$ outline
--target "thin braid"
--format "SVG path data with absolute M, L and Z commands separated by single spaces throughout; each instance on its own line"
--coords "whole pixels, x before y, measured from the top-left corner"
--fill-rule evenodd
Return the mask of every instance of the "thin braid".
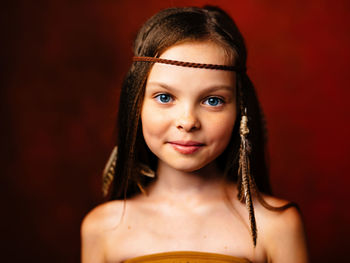
M 237 71 L 241 71 L 242 69 L 236 66 L 219 65 L 215 64 L 208 64 L 200 63 L 188 62 L 173 60 L 159 58 L 153 57 L 140 57 L 134 56 L 133 59 L 134 62 L 149 62 L 167 64 L 179 66 L 196 68 L 211 69 L 218 70 Z

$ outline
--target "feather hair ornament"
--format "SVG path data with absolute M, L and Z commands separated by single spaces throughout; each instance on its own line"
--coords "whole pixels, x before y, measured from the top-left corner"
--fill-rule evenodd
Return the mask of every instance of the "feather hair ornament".
M 108 194 L 115 176 L 115 170 L 118 152 L 118 146 L 115 146 L 107 162 L 103 171 L 102 180 L 102 187 L 103 197 L 107 197 Z M 154 178 L 155 176 L 155 172 L 150 168 L 147 165 L 141 164 L 138 165 L 139 173 L 141 174 L 148 177 Z M 138 181 L 137 184 L 140 190 L 143 194 L 146 194 L 146 192 L 142 186 Z
M 250 228 L 251 234 L 253 241 L 254 247 L 256 246 L 257 234 L 257 228 L 256 223 L 253 203 L 252 196 L 252 191 L 254 191 L 254 187 L 255 185 L 250 173 L 250 166 L 249 155 L 251 148 L 248 141 L 247 136 L 249 134 L 249 130 L 247 125 L 248 121 L 247 112 L 245 107 L 241 118 L 240 127 L 240 137 L 241 139 L 239 155 L 238 181 L 238 199 L 242 202 L 244 202 L 249 213 Z
M 107 162 L 103 171 L 102 180 L 102 188 L 103 196 L 105 197 L 108 195 L 111 184 L 114 178 L 116 162 L 117 158 L 118 147 L 116 146 L 115 146 Z

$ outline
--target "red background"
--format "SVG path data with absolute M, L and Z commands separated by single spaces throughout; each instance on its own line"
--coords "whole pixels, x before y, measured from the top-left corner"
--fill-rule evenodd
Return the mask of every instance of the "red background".
M 2 26 L 1 57 L 2 70 L 1 109 L 1 190 L 2 262 L 78 262 L 80 251 L 79 227 L 83 216 L 100 201 L 100 175 L 115 139 L 114 128 L 120 83 L 130 64 L 132 39 L 143 22 L 160 9 L 173 6 L 215 4 L 220 6 L 233 16 L 246 39 L 249 53 L 248 71 L 258 91 L 268 122 L 272 185 L 276 195 L 299 203 L 304 216 L 312 262 L 343 262 L 347 260 L 350 215 L 348 205 L 349 112 L 349 90 L 350 2 L 346 0 L 273 1 L 269 0 L 223 1 L 77 1 L 59 0 L 39 1 L 10 1 L 2 3 L 1 18 Z

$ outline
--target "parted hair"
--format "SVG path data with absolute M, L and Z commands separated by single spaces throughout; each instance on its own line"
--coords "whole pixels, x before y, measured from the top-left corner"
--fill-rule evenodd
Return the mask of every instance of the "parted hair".
M 271 194 L 266 156 L 266 133 L 264 117 L 253 85 L 246 72 L 247 52 L 243 37 L 235 23 L 229 15 L 220 8 L 212 6 L 204 6 L 203 8 L 195 7 L 171 8 L 160 11 L 149 19 L 140 29 L 134 42 L 133 51 L 135 56 L 158 57 L 168 48 L 176 44 L 188 41 L 211 41 L 224 48 L 227 54 L 241 70 L 237 74 L 236 88 L 240 89 L 237 93 L 237 117 L 230 141 L 226 149 L 216 160 L 228 181 L 236 182 L 237 178 L 240 146 L 239 124 L 243 107 L 247 109 L 249 132 L 248 138 L 251 146 L 250 153 L 250 172 L 255 182 L 256 190 L 267 194 Z M 128 198 L 140 193 L 140 185 L 146 187 L 154 179 L 140 175 L 140 164 L 145 165 L 156 171 L 157 166 L 157 158 L 147 147 L 143 137 L 140 116 L 145 90 L 145 84 L 153 63 L 133 62 L 123 82 L 120 97 L 117 127 L 117 134 L 118 156 L 114 172 L 114 179 L 109 196 L 111 200 Z

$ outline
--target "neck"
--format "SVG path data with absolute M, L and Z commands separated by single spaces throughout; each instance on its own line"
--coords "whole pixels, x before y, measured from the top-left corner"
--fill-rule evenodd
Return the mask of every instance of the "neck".
M 185 199 L 187 200 L 190 198 L 197 201 L 208 199 L 212 200 L 216 197 L 221 198 L 223 193 L 224 180 L 223 173 L 219 171 L 219 170 L 214 162 L 200 169 L 193 172 L 187 172 L 175 169 L 160 161 L 158 164 L 157 173 L 157 179 L 154 184 L 150 187 L 149 196 L 153 197 L 177 200 L 182 201 Z

